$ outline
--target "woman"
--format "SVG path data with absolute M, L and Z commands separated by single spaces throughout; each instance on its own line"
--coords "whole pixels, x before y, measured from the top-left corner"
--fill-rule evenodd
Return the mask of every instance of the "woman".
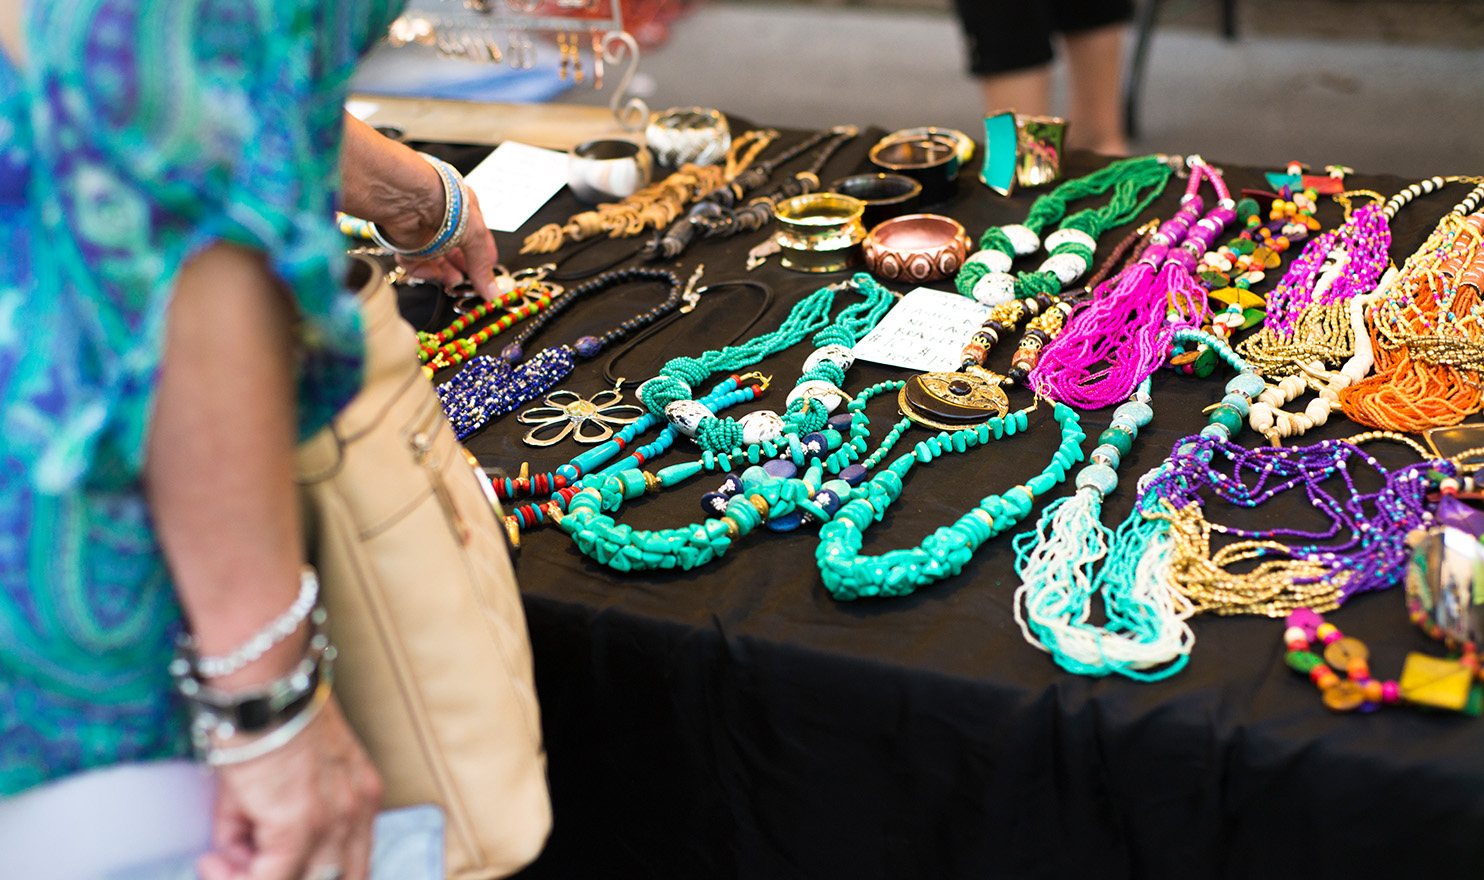
M 1128 146 L 1118 105 L 1122 78 L 1122 49 L 1133 8 L 1131 0 L 1029 0 L 1025 2 L 987 2 L 983 0 L 955 0 L 955 7 L 967 40 L 970 72 L 977 80 L 986 116 L 1012 109 L 1021 115 L 1047 115 L 1050 111 L 1054 42 L 1059 40 L 1067 58 L 1070 101 L 1068 146 L 1117 156 L 1127 154 Z
M 189 631 L 195 659 L 190 675 L 227 700 L 286 680 L 312 656 L 312 579 L 301 578 L 304 552 L 292 477 L 293 445 L 325 422 L 358 389 L 361 352 L 354 297 L 344 289 L 334 208 L 375 221 L 388 241 L 413 251 L 450 228 L 443 178 L 436 166 L 342 114 L 352 65 L 394 18 L 402 0 L 118 0 L 35 2 L 0 2 L 0 232 L 0 519 L 0 848 L 16 877 L 102 876 L 198 847 L 202 878 L 365 878 L 380 783 L 325 687 L 293 705 L 315 707 L 269 738 L 217 728 L 209 748 L 224 764 L 208 775 L 189 763 L 184 712 L 168 670 L 178 633 Z M 494 244 L 472 197 L 452 251 L 417 266 L 416 274 L 448 281 L 467 273 L 480 293 L 493 296 Z M 214 793 L 214 810 L 193 844 L 188 822 L 167 813 Z

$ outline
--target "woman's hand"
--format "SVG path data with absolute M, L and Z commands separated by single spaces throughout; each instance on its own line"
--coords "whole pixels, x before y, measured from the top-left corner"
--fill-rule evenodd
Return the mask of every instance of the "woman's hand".
M 253 760 L 220 768 L 218 794 L 214 812 L 212 849 L 196 863 L 202 880 L 365 880 L 369 871 L 372 823 L 380 804 L 382 789 L 379 778 L 333 699 L 313 722 L 285 746 Z
M 347 114 L 342 159 L 342 209 L 350 215 L 374 222 L 388 240 L 400 247 L 419 248 L 431 242 L 442 226 L 446 208 L 442 181 L 437 171 L 415 151 L 378 133 L 365 123 Z M 473 191 L 468 191 L 468 217 L 464 231 L 453 249 L 444 256 L 423 262 L 398 258 L 411 275 L 451 286 L 467 279 L 479 295 L 490 301 L 500 293 L 494 279 L 498 252 Z
M 443 256 L 428 261 L 415 261 L 399 255 L 398 262 L 405 267 L 409 275 L 452 287 L 467 279 L 478 294 L 486 300 L 493 300 L 500 292 L 495 281 L 495 270 L 498 259 L 497 247 L 482 215 L 477 196 L 472 190 L 466 190 L 468 219 L 464 232 L 453 249 Z M 431 225 L 412 214 L 405 215 L 402 223 L 378 224 L 384 234 L 399 245 L 417 246 L 432 240 L 439 230 L 443 217 L 443 192 L 435 172 L 434 181 L 435 189 L 429 198 L 436 213 Z

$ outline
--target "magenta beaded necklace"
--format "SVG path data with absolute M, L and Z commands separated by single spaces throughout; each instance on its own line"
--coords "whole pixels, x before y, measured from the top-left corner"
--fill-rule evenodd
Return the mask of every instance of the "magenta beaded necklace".
M 1072 314 L 1063 333 L 1047 347 L 1029 380 L 1039 394 L 1075 407 L 1095 410 L 1125 401 L 1139 382 L 1153 373 L 1166 356 L 1177 328 L 1200 326 L 1209 312 L 1204 291 L 1195 278 L 1195 265 L 1225 227 L 1236 218 L 1235 205 L 1219 170 L 1193 155 L 1188 161 L 1192 172 L 1178 212 L 1160 227 L 1138 261 L 1098 287 L 1091 299 Z M 1204 203 L 1199 191 L 1202 181 L 1209 181 L 1217 197 L 1216 205 L 1202 216 Z

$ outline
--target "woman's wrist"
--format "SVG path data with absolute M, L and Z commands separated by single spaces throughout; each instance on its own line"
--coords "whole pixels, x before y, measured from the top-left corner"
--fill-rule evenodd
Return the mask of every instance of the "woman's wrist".
M 439 229 L 446 212 L 443 183 L 438 171 L 414 150 L 383 136 L 359 120 L 347 114 L 341 167 L 342 173 L 341 211 L 375 223 L 392 243 L 404 248 L 417 248 L 427 243 Z
M 427 244 L 441 228 L 447 209 L 444 184 L 438 171 L 421 157 L 413 153 L 412 158 L 418 167 L 397 179 L 408 184 L 404 189 L 386 183 L 379 183 L 372 188 L 381 192 L 374 200 L 378 208 L 368 213 L 376 216 L 359 215 L 373 223 L 390 243 L 404 249 L 417 249 Z
M 218 679 L 203 675 L 199 659 L 184 638 L 169 668 L 176 687 L 190 714 L 190 735 L 198 755 L 209 764 L 219 765 L 245 762 L 281 747 L 298 735 L 313 719 L 330 697 L 336 651 L 329 641 L 326 611 L 316 607 L 304 622 L 309 630 L 307 642 L 298 644 L 298 656 L 291 668 L 276 677 L 250 685 L 225 684 L 223 678 L 239 678 L 246 669 Z

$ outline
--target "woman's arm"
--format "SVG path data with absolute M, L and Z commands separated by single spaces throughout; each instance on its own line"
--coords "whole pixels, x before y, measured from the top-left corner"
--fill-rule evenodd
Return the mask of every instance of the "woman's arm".
M 294 308 L 258 253 L 218 243 L 183 268 L 172 302 L 144 469 L 145 493 L 186 615 L 202 655 L 227 655 L 288 608 L 297 596 L 304 554 L 292 463 L 295 435 Z M 366 877 L 372 821 L 380 799 L 380 784 L 362 749 L 333 703 L 289 744 L 258 759 L 221 768 L 212 852 L 200 863 L 203 878 L 268 877 L 298 880 L 309 866 L 340 865 L 347 880 Z M 307 631 L 302 629 L 237 672 L 211 681 L 227 691 L 259 685 L 285 676 L 305 654 Z
M 374 222 L 393 243 L 406 247 L 418 247 L 430 241 L 440 228 L 445 210 L 442 184 L 436 171 L 412 149 L 383 136 L 362 121 L 347 113 L 341 164 L 342 182 L 341 209 L 350 215 Z M 467 276 L 479 294 L 490 300 L 498 294 L 493 275 L 498 253 L 472 190 L 468 201 L 469 221 L 457 247 L 445 258 L 405 264 L 412 275 L 454 285 Z

